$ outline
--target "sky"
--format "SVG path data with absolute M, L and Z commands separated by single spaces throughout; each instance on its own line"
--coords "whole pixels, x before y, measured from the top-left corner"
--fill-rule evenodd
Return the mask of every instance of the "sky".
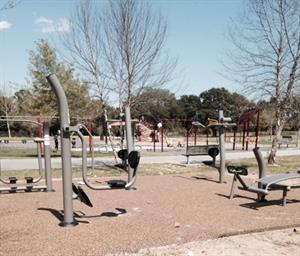
M 231 46 L 225 35 L 231 18 L 234 18 L 243 6 L 243 0 L 150 0 L 153 10 L 160 12 L 168 21 L 168 35 L 165 47 L 171 56 L 178 59 L 178 64 L 174 79 L 170 84 L 170 90 L 178 96 L 185 94 L 198 94 L 213 87 L 224 87 L 233 92 L 240 91 L 240 87 L 225 79 L 221 74 L 225 72 L 220 61 L 226 61 L 225 51 Z M 27 84 L 29 59 L 29 51 L 35 49 L 35 41 L 43 38 L 50 40 L 54 39 L 58 33 L 68 31 L 69 27 L 68 19 L 72 10 L 76 4 L 76 0 L 17 0 L 18 4 L 14 8 L 0 11 L 0 84 L 11 84 L 11 91 L 16 90 Z M 0 8 L 8 1 L 0 0 Z M 96 4 L 103 5 L 104 1 L 98 0 Z

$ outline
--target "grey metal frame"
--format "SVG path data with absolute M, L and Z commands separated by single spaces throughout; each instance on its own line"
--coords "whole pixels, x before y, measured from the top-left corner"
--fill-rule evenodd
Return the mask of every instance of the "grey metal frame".
M 61 134 L 61 146 L 62 168 L 63 190 L 64 220 L 59 224 L 65 227 L 74 226 L 79 223 L 74 219 L 73 210 L 73 203 L 72 180 L 72 168 L 71 161 L 70 126 L 70 120 L 69 109 L 66 96 L 62 87 L 58 79 L 55 74 L 49 74 L 46 78 L 57 98 L 59 105 L 60 126 Z
M 82 145 L 82 177 L 84 182 L 90 189 L 97 190 L 108 190 L 112 189 L 110 185 L 109 184 L 101 185 L 97 185 L 93 184 L 88 180 L 87 167 L 87 162 L 86 143 L 83 135 L 80 131 L 80 126 L 82 125 L 76 125 L 78 126 L 74 126 L 70 127 L 71 131 L 77 133 L 81 141 Z M 134 184 L 136 180 L 136 173 L 132 173 L 131 175 L 128 175 L 128 181 L 124 188 L 126 189 L 130 189 Z
M 28 183 L 26 187 L 17 187 L 13 190 L 16 191 L 26 190 L 29 185 L 35 184 L 39 182 L 43 177 L 43 171 L 41 151 L 40 143 L 43 143 L 44 155 L 44 161 L 45 171 L 44 169 L 45 180 L 46 186 L 35 186 L 31 189 L 44 190 L 47 192 L 51 192 L 54 191 L 52 187 L 52 179 L 51 156 L 50 144 L 49 129 L 49 123 L 44 121 L 43 126 L 43 130 L 44 138 L 35 138 L 34 141 L 37 145 L 38 164 L 39 170 L 39 176 L 35 179 L 29 184 Z M 41 126 L 41 124 L 35 121 L 23 119 L 1 119 L 1 121 L 22 122 L 26 122 L 36 124 L 37 126 Z M 1 167 L 0 170 L 0 182 L 1 182 L 5 184 L 10 184 L 9 181 L 8 181 L 3 178 L 2 179 L 1 171 Z M 0 192 L 8 192 L 11 190 L 8 188 L 1 188 Z
M 55 74 L 49 74 L 46 78 L 57 98 L 59 105 L 60 124 L 61 134 L 61 144 L 62 166 L 63 192 L 64 218 L 60 225 L 65 227 L 74 226 L 79 223 L 74 219 L 73 208 L 72 174 L 71 154 L 70 133 L 75 131 L 79 136 L 82 143 L 82 152 L 83 156 L 82 158 L 83 178 L 85 183 L 89 188 L 98 190 L 109 189 L 113 189 L 108 185 L 100 186 L 100 187 L 92 185 L 87 178 L 87 170 L 86 147 L 83 135 L 80 131 L 80 125 L 74 126 L 70 126 L 70 122 L 69 109 L 66 96 L 62 87 L 58 79 Z M 127 141 L 128 155 L 133 149 L 133 143 L 131 125 L 130 110 L 128 106 L 125 112 L 125 116 Z M 129 168 L 128 181 L 124 188 L 129 189 L 132 187 L 136 180 L 136 171 L 130 170 Z
M 250 187 L 244 182 L 239 173 L 234 173 L 234 175 L 230 193 L 229 198 L 233 199 L 237 185 L 237 180 L 243 185 L 239 189 L 258 194 L 257 201 L 259 202 L 263 202 L 266 195 L 268 195 L 270 191 L 275 190 L 283 190 L 282 201 L 282 205 L 285 206 L 286 204 L 286 200 L 287 192 L 293 188 L 300 188 L 300 185 L 288 185 L 280 184 L 280 182 L 293 179 L 300 179 L 300 173 L 292 174 L 281 174 L 266 176 L 266 171 L 265 166 L 261 152 L 258 146 L 253 149 L 258 165 L 259 169 L 259 179 L 254 182 Z

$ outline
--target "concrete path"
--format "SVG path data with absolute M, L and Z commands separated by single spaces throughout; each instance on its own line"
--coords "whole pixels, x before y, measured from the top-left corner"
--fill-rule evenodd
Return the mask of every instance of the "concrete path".
M 1 171 L 10 170 L 38 169 L 38 163 L 37 159 L 31 158 L 25 158 L 21 159 L 0 159 L 1 167 Z M 186 157 L 181 154 L 177 152 L 172 155 L 167 155 L 143 156 L 143 152 L 140 153 L 142 154 L 141 161 L 142 164 L 161 163 L 186 164 Z M 226 152 L 226 159 L 233 159 L 250 158 L 254 157 L 254 153 L 251 150 L 247 151 L 230 151 Z M 277 156 L 298 155 L 300 156 L 300 150 L 293 148 L 283 149 L 279 149 L 277 155 Z M 112 156 L 107 157 L 95 158 L 95 164 L 99 164 L 102 162 L 109 164 L 114 164 L 114 160 Z M 196 156 L 194 157 L 190 157 L 190 163 L 198 163 L 207 160 L 211 160 L 210 156 Z M 51 162 L 53 168 L 61 168 L 61 157 L 52 158 Z M 81 166 L 81 158 L 72 158 L 72 165 L 75 167 Z M 262 149 L 262 153 L 265 158 L 268 154 L 267 150 Z

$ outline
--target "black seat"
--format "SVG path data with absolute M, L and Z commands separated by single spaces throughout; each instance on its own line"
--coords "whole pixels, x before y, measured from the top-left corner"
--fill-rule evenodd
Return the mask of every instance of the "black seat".
M 127 149 L 122 149 L 117 152 L 119 153 L 117 153 L 119 158 L 123 160 L 129 159 L 128 158 L 128 153 Z
M 128 157 L 128 162 L 131 168 L 136 169 L 138 167 L 140 159 L 140 152 L 136 151 L 131 151 Z
M 215 158 L 219 153 L 219 149 L 216 147 L 212 147 L 214 148 L 209 148 L 208 151 L 208 155 L 213 158 Z

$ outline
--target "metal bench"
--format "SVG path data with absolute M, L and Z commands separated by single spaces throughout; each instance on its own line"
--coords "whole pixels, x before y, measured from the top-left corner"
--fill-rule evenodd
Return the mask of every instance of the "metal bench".
M 291 145 L 293 138 L 292 140 L 292 136 L 288 135 L 283 135 L 281 140 L 278 141 L 278 146 L 280 149 L 281 145 L 286 145 L 287 149 L 289 146 L 290 143 Z
M 213 159 L 213 165 L 215 165 L 216 157 L 219 153 L 219 145 L 198 145 L 194 146 L 187 146 L 186 150 L 186 154 L 183 155 L 187 157 L 187 164 L 189 164 L 189 157 L 191 156 L 208 155 L 212 157 Z
M 258 201 L 263 200 L 265 196 L 269 194 L 270 191 L 277 190 L 283 190 L 282 201 L 282 205 L 285 206 L 286 204 L 286 200 L 287 192 L 294 188 L 300 188 L 300 184 L 290 185 L 284 184 L 280 182 L 295 179 L 300 179 L 300 173 L 292 174 L 282 174 L 267 176 L 256 180 L 254 184 L 250 186 L 246 185 L 241 176 L 241 175 L 246 176 L 249 174 L 247 168 L 239 166 L 227 166 L 228 172 L 234 175 L 230 194 L 229 198 L 231 199 L 234 197 L 235 193 L 236 186 L 238 181 L 243 185 L 238 187 L 239 189 L 255 193 L 262 197 L 258 197 Z

